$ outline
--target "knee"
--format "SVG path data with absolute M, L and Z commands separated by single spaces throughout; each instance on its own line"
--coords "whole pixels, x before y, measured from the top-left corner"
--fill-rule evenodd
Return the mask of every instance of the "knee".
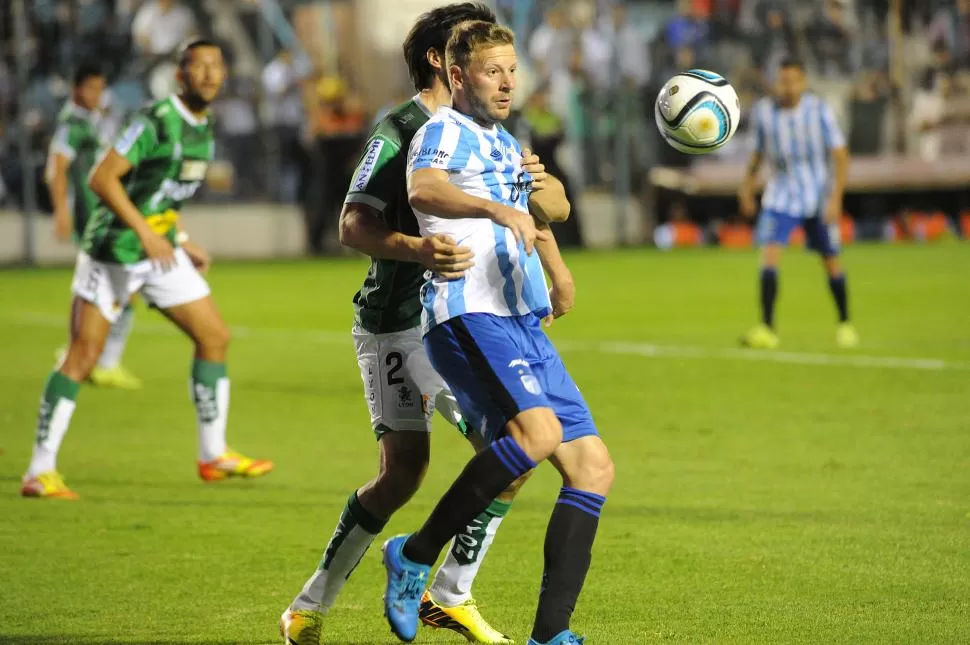
M 224 322 L 220 321 L 217 325 L 212 325 L 203 332 L 196 341 L 201 353 L 210 356 L 224 356 L 228 349 L 231 338 L 231 333 L 228 327 Z
M 575 488 L 592 492 L 606 496 L 611 489 L 615 475 L 615 466 L 605 444 L 600 443 L 597 448 L 589 450 L 578 463 L 578 467 L 570 475 L 568 483 Z

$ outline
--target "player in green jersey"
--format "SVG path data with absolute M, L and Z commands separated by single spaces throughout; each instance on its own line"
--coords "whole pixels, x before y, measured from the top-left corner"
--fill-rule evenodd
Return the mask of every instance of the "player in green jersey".
M 429 463 L 431 418 L 435 409 L 474 442 L 478 435 L 468 432 L 454 398 L 430 364 L 421 339 L 419 292 L 428 270 L 456 279 L 472 265 L 471 253 L 446 236 L 422 238 L 408 202 L 405 172 L 408 148 L 415 133 L 441 105 L 450 105 L 451 97 L 443 68 L 445 44 L 454 26 L 469 19 L 495 22 L 495 15 L 485 6 L 471 2 L 444 6 L 420 16 L 404 43 L 405 58 L 418 95 L 393 110 L 376 125 L 364 149 L 346 198 L 340 224 L 341 242 L 373 258 L 362 289 L 356 295 L 354 337 L 373 428 L 378 438 L 380 473 L 350 496 L 317 570 L 281 617 L 281 630 L 289 645 L 318 645 L 325 616 L 354 568 L 390 518 L 419 488 Z M 470 588 L 502 519 L 509 510 L 516 484 L 457 536 L 422 603 L 421 618 L 428 626 L 452 629 L 475 643 L 512 643 L 511 639 L 489 625 L 479 613 Z M 527 170 L 544 189 L 533 194 L 530 205 L 543 219 L 566 219 L 570 209 L 561 183 L 547 176 L 537 157 L 528 154 Z M 551 279 L 556 316 L 572 307 L 573 283 L 553 238 L 536 244 Z
M 79 244 L 90 215 L 97 206 L 97 198 L 88 185 L 87 178 L 96 161 L 101 144 L 98 132 L 99 110 L 102 95 L 106 85 L 106 77 L 97 65 L 83 64 L 75 71 L 71 96 L 59 115 L 58 125 L 50 146 L 45 174 L 53 206 L 55 237 L 62 242 L 72 239 Z M 120 364 L 133 322 L 133 307 L 129 304 L 123 309 L 117 322 L 113 325 L 102 353 L 87 379 L 96 386 L 138 389 L 142 383 Z M 78 264 L 86 262 L 83 251 L 78 250 Z M 66 353 L 66 347 L 57 352 L 60 361 Z M 77 334 L 72 318 L 71 336 Z
M 177 76 L 181 93 L 156 102 L 137 114 L 109 150 L 101 158 L 90 176 L 90 187 L 101 201 L 86 226 L 81 246 L 87 260 L 76 267 L 73 284 L 78 330 L 61 365 L 49 376 L 42 395 L 32 459 L 23 481 L 22 496 L 73 499 L 77 497 L 64 483 L 56 468 L 56 454 L 69 425 L 80 383 L 86 379 L 101 353 L 112 324 L 133 295 L 138 292 L 181 330 L 195 343 L 191 372 L 191 391 L 196 410 L 199 439 L 199 474 L 207 482 L 233 476 L 260 476 L 272 470 L 273 462 L 250 459 L 228 449 L 225 438 L 229 399 L 229 381 L 225 367 L 230 332 L 218 311 L 202 274 L 210 265 L 206 252 L 190 242 L 179 221 L 179 210 L 201 185 L 214 150 L 213 127 L 208 118 L 209 106 L 221 90 L 226 74 L 222 51 L 215 43 L 197 39 L 179 50 Z

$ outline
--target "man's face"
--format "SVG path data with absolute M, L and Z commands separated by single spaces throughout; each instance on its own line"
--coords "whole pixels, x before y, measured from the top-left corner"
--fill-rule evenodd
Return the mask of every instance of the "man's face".
M 779 70 L 776 89 L 779 98 L 783 104 L 789 105 L 793 105 L 798 102 L 805 90 L 806 86 L 806 81 L 804 72 L 797 66 L 785 67 Z
M 96 110 L 100 107 L 102 95 L 106 87 L 106 80 L 103 76 L 97 75 L 88 77 L 79 85 L 75 89 L 75 100 L 78 105 L 83 108 L 90 111 Z
M 516 83 L 517 59 L 514 45 L 509 44 L 483 47 L 473 52 L 467 69 L 463 70 L 453 66 L 453 75 L 457 74 L 461 83 L 460 91 L 470 115 L 477 121 L 484 124 L 489 124 L 505 120 L 509 117 L 512 106 L 512 98 Z
M 189 96 L 198 99 L 201 103 L 208 105 L 217 97 L 225 81 L 227 72 L 221 50 L 217 47 L 207 46 L 202 46 L 196 48 L 189 53 L 190 59 L 179 72 L 179 79 Z

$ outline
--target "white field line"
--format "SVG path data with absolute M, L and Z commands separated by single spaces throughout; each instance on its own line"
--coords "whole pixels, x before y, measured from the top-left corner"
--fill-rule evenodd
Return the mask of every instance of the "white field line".
M 793 352 L 663 345 L 638 342 L 606 341 L 593 342 L 561 340 L 555 344 L 563 352 L 589 352 L 636 357 L 742 361 L 802 365 L 930 371 L 970 371 L 970 362 L 931 358 L 915 358 L 867 355 L 848 352 L 836 354 Z M 290 340 L 320 344 L 338 344 L 350 347 L 352 343 L 349 326 L 346 331 L 232 326 L 233 335 L 237 338 L 259 338 L 277 340 Z M 0 317 L 0 321 L 20 326 L 55 327 L 67 327 L 67 318 L 29 312 L 20 312 Z M 168 323 L 138 321 L 134 328 L 135 333 L 157 335 L 175 335 L 180 332 Z

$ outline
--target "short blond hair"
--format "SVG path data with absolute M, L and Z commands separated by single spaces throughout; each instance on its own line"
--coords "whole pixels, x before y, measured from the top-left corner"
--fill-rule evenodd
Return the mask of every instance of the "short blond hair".
M 476 50 L 481 48 L 515 44 L 514 34 L 509 28 L 497 24 L 481 21 L 466 21 L 456 26 L 453 30 L 446 46 L 446 62 L 448 66 L 456 65 L 462 69 L 466 69 L 471 61 L 472 55 Z

